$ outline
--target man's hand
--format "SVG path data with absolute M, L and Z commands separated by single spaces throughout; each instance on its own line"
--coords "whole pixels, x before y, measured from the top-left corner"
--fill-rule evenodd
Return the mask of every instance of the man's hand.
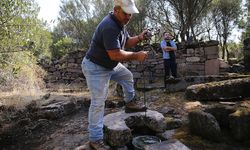
M 151 34 L 149 30 L 147 29 L 145 30 L 141 33 L 138 35 L 139 40 L 142 41 L 148 39 L 146 38 L 150 38 L 148 36 L 150 35 L 146 35 L 150 33 Z
M 146 51 L 138 51 L 140 52 L 136 52 L 137 58 L 138 61 L 143 62 L 145 61 L 148 56 L 148 52 Z

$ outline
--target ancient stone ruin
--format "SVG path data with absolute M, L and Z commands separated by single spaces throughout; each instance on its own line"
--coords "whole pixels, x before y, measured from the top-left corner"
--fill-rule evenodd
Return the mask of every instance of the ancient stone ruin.
M 214 75 L 218 75 L 220 72 L 219 51 L 218 44 L 220 44 L 216 41 L 212 41 L 204 43 L 199 43 L 196 45 L 189 45 L 188 47 L 180 44 L 178 45 L 177 56 L 177 64 L 179 76 L 195 76 Z M 155 78 L 159 77 L 163 77 L 164 73 L 164 67 L 160 45 L 154 45 L 150 48 L 149 46 L 143 47 L 139 47 L 139 48 L 150 52 L 149 57 L 144 63 L 141 63 L 133 61 L 128 63 L 128 67 L 133 73 L 135 80 L 140 80 L 142 76 L 146 76 L 149 82 Z
M 85 54 L 85 52 L 83 51 L 76 51 L 72 52 L 62 58 L 58 60 L 54 60 L 50 61 L 46 59 L 44 59 L 40 60 L 40 63 L 43 68 L 47 71 L 47 75 L 44 80 L 48 83 L 79 83 L 79 82 L 83 83 L 85 80 L 84 76 L 82 72 L 81 65 L 82 60 Z
M 218 41 L 209 41 L 211 42 L 199 43 L 195 45 L 191 45 L 187 46 L 179 44 L 177 52 L 177 58 L 178 70 L 179 76 L 193 76 L 214 75 L 218 75 L 221 71 L 225 71 L 220 66 L 218 51 Z M 48 73 L 45 79 L 46 83 L 75 83 L 84 82 L 84 77 L 82 73 L 81 66 L 81 61 L 85 54 L 83 50 L 72 52 L 62 58 L 58 60 L 49 61 L 45 59 L 41 59 L 40 63 L 43 67 Z M 164 74 L 164 68 L 161 49 L 159 44 L 155 44 L 151 45 L 147 45 L 139 46 L 131 50 L 133 51 L 144 50 L 150 51 L 149 56 L 146 62 L 142 63 L 137 62 L 133 61 L 126 64 L 132 72 L 134 76 L 135 81 L 139 82 L 143 76 L 147 76 L 148 79 L 147 82 L 153 82 L 155 78 L 162 78 Z
M 234 140 L 241 141 L 248 140 L 250 137 L 250 106 L 246 100 L 246 102 L 242 101 L 245 98 L 249 98 L 250 96 L 249 92 L 250 86 L 250 78 L 248 78 L 229 80 L 217 82 L 213 82 L 202 84 L 193 85 L 187 88 L 186 93 L 186 99 L 192 100 L 220 102 L 220 104 L 212 105 L 207 105 L 206 107 L 189 112 L 189 126 L 192 133 L 213 141 L 217 141 L 219 142 L 226 138 L 232 137 Z M 224 135 L 229 135 L 229 137 L 225 137 Z M 226 130 L 228 134 L 224 134 Z
M 218 41 L 208 42 L 185 46 L 186 45 L 178 45 L 177 58 L 179 78 L 173 81 L 169 82 L 167 87 L 170 92 L 175 91 L 186 90 L 186 100 L 211 101 L 215 102 L 220 101 L 225 101 L 226 105 L 223 103 L 220 105 L 205 107 L 190 112 L 188 116 L 190 131 L 194 134 L 209 140 L 220 142 L 225 129 L 235 140 L 242 140 L 249 139 L 249 113 L 250 107 L 236 103 L 246 97 L 250 97 L 249 93 L 250 85 L 249 76 L 245 75 L 223 76 L 219 74 L 227 71 L 228 65 L 220 62 L 218 52 Z M 108 144 L 117 149 L 124 148 L 131 146 L 131 142 L 137 135 L 152 135 L 160 138 L 163 142 L 156 144 L 148 145 L 143 148 L 147 150 L 160 149 L 168 147 L 180 150 L 190 149 L 179 141 L 171 138 L 174 133 L 173 129 L 179 128 L 182 124 L 182 120 L 174 119 L 170 119 L 164 115 L 164 110 L 155 111 L 149 110 L 146 112 L 127 114 L 121 111 L 105 116 L 104 128 L 105 138 Z M 41 62 L 48 73 L 45 81 L 49 83 L 84 83 L 85 80 L 81 68 L 81 61 L 85 54 L 83 51 L 76 51 L 69 54 L 59 60 L 48 62 L 45 61 Z M 146 62 L 142 63 L 132 61 L 125 64 L 133 73 L 136 84 L 142 84 L 145 80 L 147 84 L 154 84 L 157 79 L 163 81 L 164 69 L 161 50 L 158 43 L 151 45 L 146 45 L 131 49 L 132 51 L 145 50 L 149 51 L 149 57 Z M 248 46 L 246 41 L 244 51 L 245 57 L 244 61 L 248 63 Z M 61 115 L 51 115 L 51 113 L 45 114 L 50 117 L 55 118 Z M 112 104 L 112 106 L 117 106 L 122 107 L 124 104 Z M 156 86 L 152 86 L 151 89 L 159 88 Z
M 160 143 L 150 144 L 145 145 L 145 147 L 140 147 L 140 149 L 150 150 L 152 150 L 156 148 L 157 147 L 161 149 L 160 147 L 164 148 L 168 147 L 171 149 L 186 150 L 190 150 L 184 144 L 177 140 L 172 140 L 164 139 L 162 133 L 163 135 L 166 131 L 167 124 L 163 115 L 157 111 L 147 110 L 146 112 L 130 113 L 126 113 L 123 111 L 118 112 L 107 115 L 104 118 L 104 131 L 105 139 L 109 145 L 113 147 L 114 148 L 124 148 L 130 145 L 131 145 L 131 141 L 133 140 L 139 135 L 147 136 L 150 135 L 158 136 L 160 138 L 161 136 L 164 140 L 164 141 Z M 134 146 L 133 149 L 139 149 Z

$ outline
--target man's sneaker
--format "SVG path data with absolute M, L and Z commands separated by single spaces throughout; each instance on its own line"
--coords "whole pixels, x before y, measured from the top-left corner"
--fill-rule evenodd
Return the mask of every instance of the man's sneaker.
M 91 140 L 89 143 L 91 149 L 94 150 L 110 150 L 111 149 L 109 145 L 108 147 L 107 143 L 106 145 L 103 140 L 100 140 L 96 141 L 93 142 Z
M 131 100 L 133 101 L 126 103 L 125 108 L 125 113 L 141 112 L 145 112 L 147 109 L 147 107 L 143 105 L 138 104 L 135 100 Z

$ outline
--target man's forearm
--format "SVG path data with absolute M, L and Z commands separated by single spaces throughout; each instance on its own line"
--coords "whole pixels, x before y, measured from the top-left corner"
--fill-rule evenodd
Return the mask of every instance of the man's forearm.
M 135 46 L 142 41 L 141 37 L 139 36 L 133 36 L 135 37 L 130 37 L 126 43 L 125 47 L 128 48 L 134 47 Z
M 176 49 L 177 48 L 173 47 L 166 46 L 164 49 L 164 51 L 175 51 Z
M 118 51 L 114 50 L 116 51 L 110 51 L 108 52 L 109 56 L 112 60 L 119 61 L 119 62 L 122 61 L 127 61 L 136 60 L 137 58 L 138 57 L 136 52 L 132 52 L 121 50 L 116 50 Z

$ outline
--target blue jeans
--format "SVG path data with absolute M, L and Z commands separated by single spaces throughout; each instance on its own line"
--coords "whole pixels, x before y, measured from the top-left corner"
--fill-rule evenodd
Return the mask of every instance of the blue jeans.
M 89 90 L 90 90 L 91 98 L 91 102 L 88 115 L 88 120 L 89 140 L 92 141 L 103 139 L 103 130 L 104 116 L 104 112 L 105 100 L 107 99 L 109 84 L 109 80 L 113 80 L 117 82 L 121 85 L 123 89 L 124 97 L 125 102 L 128 102 L 132 100 L 135 94 L 134 85 L 133 75 L 125 66 L 120 63 L 114 68 L 112 70 L 110 69 L 105 68 L 92 62 L 88 59 L 84 58 L 82 62 L 82 70 L 85 76 Z

